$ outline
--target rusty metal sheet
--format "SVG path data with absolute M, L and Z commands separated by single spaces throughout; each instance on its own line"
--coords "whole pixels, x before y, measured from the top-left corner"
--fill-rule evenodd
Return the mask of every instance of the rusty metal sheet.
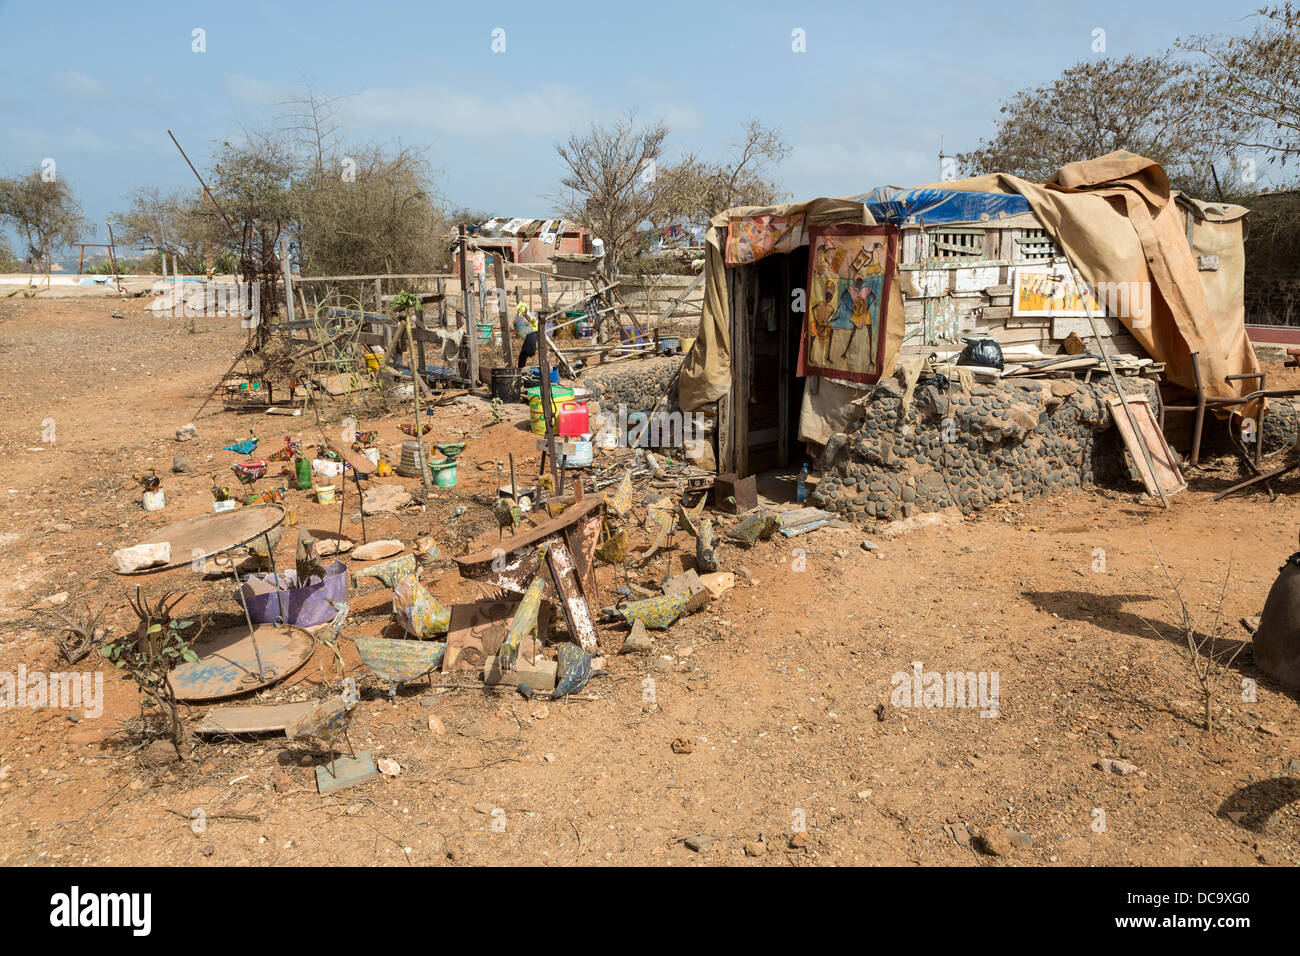
M 581 581 L 583 592 L 589 604 L 595 605 L 599 604 L 595 570 L 595 552 L 598 546 L 602 522 L 601 514 L 594 513 L 565 532 L 565 538 Z
M 317 701 L 307 701 L 268 705 L 221 706 L 215 707 L 199 722 L 190 726 L 190 730 L 199 735 L 218 735 L 283 733 L 288 725 L 309 713 Z
M 563 540 L 555 540 L 547 551 L 547 560 L 555 588 L 559 592 L 560 604 L 572 635 L 576 638 L 583 649 L 589 652 L 594 650 L 598 644 L 597 634 L 572 556 Z
M 517 552 L 532 552 L 535 560 L 536 545 L 545 540 L 583 522 L 593 514 L 599 515 L 603 506 L 603 498 L 595 494 L 571 506 L 559 515 L 509 537 L 496 546 L 475 553 L 462 556 L 455 559 L 463 577 L 478 580 L 485 580 L 485 576 L 494 570 L 493 565 L 495 560 L 500 566 L 503 556 L 508 564 L 514 564 Z M 522 587 L 510 588 L 521 591 Z
M 149 544 L 170 543 L 173 560 L 168 565 L 145 568 L 135 571 L 114 573 L 136 575 L 156 572 L 183 566 L 198 560 L 207 560 L 222 552 L 248 544 L 278 527 L 285 517 L 285 509 L 279 504 L 265 504 L 239 508 L 234 511 L 202 515 L 169 525 L 134 543 Z
M 202 636 L 191 647 L 200 659 L 196 662 L 183 662 L 171 671 L 169 679 L 178 701 L 192 703 L 213 702 L 228 699 L 270 686 L 287 678 L 304 665 L 314 652 L 316 644 L 311 634 L 300 627 L 265 624 L 255 627 L 251 636 L 246 624 Z

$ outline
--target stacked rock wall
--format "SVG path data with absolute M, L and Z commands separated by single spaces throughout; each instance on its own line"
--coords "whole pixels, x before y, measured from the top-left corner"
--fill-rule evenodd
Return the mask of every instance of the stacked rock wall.
M 906 415 L 902 413 L 902 389 L 892 380 L 883 383 L 863 402 L 864 414 L 848 432 L 833 435 L 822 458 L 822 473 L 811 502 L 852 520 L 905 518 L 913 513 L 955 507 L 968 514 L 995 502 L 1057 493 L 1095 483 L 1119 482 L 1131 475 L 1122 444 L 1105 401 L 1116 394 L 1108 382 L 1053 379 L 1003 382 L 995 386 L 974 385 L 968 395 L 955 387 L 943 391 L 932 385 L 918 386 Z M 1157 410 L 1155 382 L 1129 377 L 1123 381 L 1129 396 L 1145 395 Z
M 678 410 L 677 389 L 673 384 L 684 360 L 682 355 L 615 362 L 607 366 L 597 365 L 581 372 L 581 385 L 593 391 L 593 399 L 605 410 L 616 414 L 620 405 L 625 405 L 629 412 L 654 410 L 666 394 L 669 400 L 664 409 L 671 411 Z

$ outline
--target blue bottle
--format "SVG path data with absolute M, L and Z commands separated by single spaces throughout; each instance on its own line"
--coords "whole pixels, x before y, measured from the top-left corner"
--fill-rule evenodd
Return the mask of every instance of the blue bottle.
M 808 495 L 807 479 L 809 475 L 809 466 L 806 461 L 802 466 L 798 476 L 797 491 L 796 495 L 797 501 L 802 502 L 806 500 Z

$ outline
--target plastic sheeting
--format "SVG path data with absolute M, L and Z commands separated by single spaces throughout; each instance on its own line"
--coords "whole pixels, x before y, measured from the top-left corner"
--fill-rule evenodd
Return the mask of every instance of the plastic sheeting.
M 883 185 L 863 195 L 852 197 L 865 205 L 877 222 L 898 225 L 932 225 L 963 222 L 981 222 L 1025 214 L 1031 211 L 1029 202 L 1022 195 L 990 192 L 973 192 L 933 188 L 919 188 L 905 189 Z

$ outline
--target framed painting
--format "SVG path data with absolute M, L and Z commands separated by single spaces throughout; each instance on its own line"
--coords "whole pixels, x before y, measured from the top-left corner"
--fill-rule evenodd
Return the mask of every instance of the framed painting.
M 885 345 L 885 324 L 893 319 L 889 314 L 891 285 L 895 281 L 898 233 L 893 226 L 836 225 L 809 229 L 808 292 L 798 368 L 798 375 L 818 375 L 873 385 L 881 376 Z
M 1015 269 L 1013 281 L 1012 315 L 1016 317 L 1086 317 L 1085 301 L 1069 265 L 1020 267 Z M 1094 315 L 1106 314 L 1090 291 L 1087 296 L 1087 303 Z

